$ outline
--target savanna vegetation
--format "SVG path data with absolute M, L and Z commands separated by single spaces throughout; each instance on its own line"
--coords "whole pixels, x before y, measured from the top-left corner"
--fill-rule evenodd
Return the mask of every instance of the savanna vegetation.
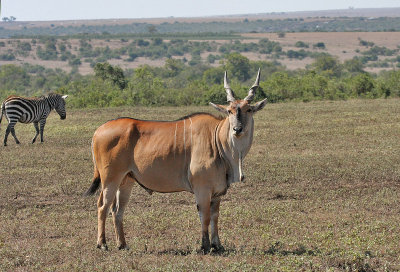
M 288 103 L 270 104 L 255 116 L 255 134 L 253 147 L 245 160 L 244 171 L 246 183 L 233 184 L 221 203 L 220 228 L 221 240 L 226 250 L 219 255 L 203 255 L 199 253 L 201 237 L 199 220 L 193 195 L 186 193 L 149 195 L 139 186 L 135 186 L 125 216 L 125 229 L 130 251 L 117 251 L 110 217 L 106 225 L 110 251 L 104 252 L 95 248 L 97 221 L 96 197 L 81 197 L 91 183 L 92 167 L 90 143 L 93 132 L 101 123 L 119 116 L 133 116 L 138 118 L 172 120 L 195 111 L 213 111 L 212 107 L 122 107 L 99 109 L 69 109 L 66 120 L 61 121 L 55 113 L 48 118 L 45 143 L 31 145 L 30 140 L 34 134 L 34 126 L 18 124 L 16 129 L 22 143 L 19 147 L 12 142 L 7 148 L 0 148 L 0 258 L 0 271 L 396 271 L 400 270 L 399 247 L 400 219 L 399 215 L 400 147 L 400 100 L 396 99 L 354 99 L 347 101 L 321 101 L 306 103 Z
M 259 67 L 262 72 L 260 88 L 257 94 L 257 99 L 266 98 L 272 103 L 287 101 L 342 100 L 353 98 L 367 98 L 396 97 L 400 96 L 400 72 L 396 70 L 386 71 L 376 75 L 365 72 L 362 58 L 356 57 L 342 63 L 336 57 L 325 54 L 321 54 L 316 57 L 314 62 L 305 69 L 290 71 L 286 69 L 278 63 L 270 61 L 251 61 L 246 57 L 237 52 L 231 52 L 220 57 L 218 66 L 213 66 L 200 62 L 192 65 L 179 59 L 171 58 L 167 59 L 163 67 L 154 67 L 146 65 L 130 70 L 123 70 L 106 62 L 94 64 L 94 75 L 81 76 L 75 69 L 68 73 L 60 69 L 47 69 L 41 66 L 25 64 L 21 66 L 12 65 L 1 65 L 0 70 L 0 98 L 4 99 L 7 95 L 16 94 L 28 96 L 39 95 L 51 91 L 70 95 L 69 107 L 81 108 L 88 107 L 131 106 L 165 106 L 204 105 L 211 101 L 224 104 L 225 98 L 222 85 L 223 73 L 227 71 L 233 87 L 238 94 L 242 96 L 246 93 Z
M 228 33 L 233 32 L 238 33 L 261 32 L 277 32 L 281 33 L 288 32 L 341 31 L 400 31 L 400 17 L 379 17 L 375 18 L 359 17 L 323 17 L 303 18 L 267 19 L 245 19 L 238 21 L 217 20 L 209 22 L 188 22 L 182 21 L 168 22 L 164 22 L 160 24 L 153 24 L 145 22 L 136 22 L 129 24 L 117 24 L 91 25 L 83 23 L 79 25 L 50 25 L 50 27 L 34 26 L 26 24 L 19 28 L 10 28 L 6 26 L 0 28 L 0 38 L 24 37 L 28 37 L 44 35 L 71 36 L 77 35 L 86 36 L 89 34 L 113 34 L 128 37 L 134 37 L 139 34 L 151 34 L 153 35 L 167 33 Z

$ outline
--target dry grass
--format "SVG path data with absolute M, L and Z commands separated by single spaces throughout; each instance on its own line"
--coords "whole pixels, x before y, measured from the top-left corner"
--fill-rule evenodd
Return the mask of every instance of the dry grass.
M 247 183 L 233 185 L 221 203 L 220 236 L 226 250 L 222 255 L 203 255 L 196 253 L 200 246 L 200 227 L 193 195 L 186 193 L 149 195 L 137 185 L 134 190 L 125 217 L 126 235 L 131 251 L 117 251 L 110 217 L 107 221 L 106 233 L 111 251 L 105 252 L 96 249 L 96 197 L 82 198 L 82 194 L 90 185 L 92 174 L 90 147 L 92 133 L 101 123 L 118 116 L 132 116 L 145 119 L 175 119 L 187 113 L 212 109 L 195 107 L 185 108 L 118 108 L 69 111 L 67 119 L 63 122 L 53 113 L 48 121 L 44 144 L 28 144 L 34 133 L 33 126 L 18 124 L 16 130 L 22 144 L 17 147 L 10 137 L 8 147 L 0 147 L 0 271 L 237 271 L 395 271 L 400 269 L 399 235 L 400 231 L 400 208 L 398 204 L 400 189 L 400 104 L 398 99 L 385 100 L 357 100 L 332 102 L 294 103 L 269 105 L 256 116 L 255 142 L 246 160 Z M 0 137 L 4 136 L 5 124 L 3 123 Z

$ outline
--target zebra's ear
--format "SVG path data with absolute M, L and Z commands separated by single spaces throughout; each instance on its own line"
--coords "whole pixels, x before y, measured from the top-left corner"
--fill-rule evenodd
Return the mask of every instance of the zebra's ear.
M 69 95 L 64 95 L 61 97 L 65 100 L 68 96 Z

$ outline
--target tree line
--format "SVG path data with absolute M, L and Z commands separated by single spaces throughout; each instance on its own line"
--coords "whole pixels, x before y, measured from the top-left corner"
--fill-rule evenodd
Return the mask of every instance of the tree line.
M 227 33 L 232 32 L 239 33 L 260 32 L 258 33 L 273 32 L 310 32 L 321 31 L 332 32 L 355 31 L 400 31 L 400 17 L 380 17 L 376 18 L 358 17 L 313 17 L 311 18 L 262 19 L 251 20 L 251 18 L 233 22 L 223 21 L 201 22 L 164 22 L 160 24 L 142 23 L 90 25 L 85 24 L 77 25 L 50 25 L 50 27 L 36 27 L 27 24 L 20 29 L 0 28 L 0 38 L 23 37 L 36 37 L 42 35 L 62 36 L 82 34 L 95 34 L 101 33 L 117 35 L 122 34 L 128 34 L 132 35 L 139 34 L 174 33 L 203 33 L 207 32 L 218 33 Z
M 223 74 L 226 69 L 231 81 L 231 86 L 239 96 L 245 96 L 259 67 L 262 75 L 257 99 L 267 98 L 272 103 L 290 101 L 332 100 L 356 98 L 400 97 L 400 70 L 383 71 L 378 75 L 365 72 L 362 68 L 360 60 L 349 60 L 342 63 L 335 57 L 328 55 L 322 55 L 316 58 L 312 64 L 305 69 L 290 71 L 277 63 L 265 61 L 252 61 L 239 53 L 234 52 L 221 59 L 219 66 L 215 67 L 202 63 L 191 66 L 181 60 L 172 58 L 168 59 L 163 67 L 154 67 L 145 65 L 135 69 L 123 70 L 106 62 L 94 65 L 94 75 L 81 76 L 76 70 L 68 73 L 59 69 L 47 69 L 38 65 L 1 65 L 0 70 L 0 99 L 12 94 L 28 96 L 42 95 L 51 91 L 70 95 L 68 105 L 75 108 L 122 106 L 163 106 L 204 105 L 211 101 L 218 103 L 225 103 L 226 98 L 223 87 Z

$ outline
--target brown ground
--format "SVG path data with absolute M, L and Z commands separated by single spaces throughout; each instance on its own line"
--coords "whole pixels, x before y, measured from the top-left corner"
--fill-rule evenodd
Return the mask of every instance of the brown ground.
M 200 246 L 200 224 L 193 195 L 186 193 L 148 195 L 140 186 L 135 186 L 125 216 L 125 230 L 130 251 L 117 251 L 111 219 L 107 220 L 106 231 L 110 252 L 96 250 L 96 197 L 81 197 L 91 183 L 93 169 L 90 147 L 91 138 L 95 129 L 105 121 L 121 116 L 129 116 L 144 119 L 172 120 L 195 111 L 214 111 L 209 107 L 144 108 L 131 107 L 100 109 L 68 110 L 67 119 L 62 122 L 54 112 L 49 117 L 45 133 L 45 143 L 29 144 L 35 130 L 32 125 L 17 124 L 16 130 L 22 144 L 17 146 L 10 135 L 8 147 L 0 146 L 0 271 L 336 271 L 399 271 L 400 195 L 400 99 L 379 99 L 326 102 L 270 104 L 255 116 L 255 131 L 253 147 L 245 160 L 244 171 L 246 182 L 232 185 L 222 200 L 220 215 L 220 237 L 226 251 L 220 255 L 204 255 L 196 253 Z M 7 122 L 3 119 L 0 139 L 2 139 Z

